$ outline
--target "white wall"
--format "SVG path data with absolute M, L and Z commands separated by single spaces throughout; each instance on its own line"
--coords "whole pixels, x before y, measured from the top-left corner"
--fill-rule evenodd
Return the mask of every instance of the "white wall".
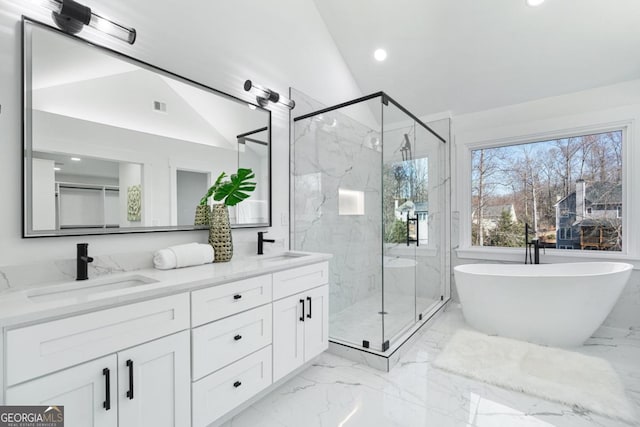
M 49 230 L 55 228 L 55 183 L 54 160 L 32 159 L 32 187 L 33 199 L 32 210 L 33 230 Z
M 637 127 L 640 120 L 640 80 L 634 80 L 625 83 L 474 113 L 454 117 L 454 135 L 453 174 L 454 182 L 452 187 L 458 190 L 453 196 L 453 211 L 459 211 L 459 224 L 453 224 L 454 248 L 459 244 L 460 248 L 454 251 L 452 265 L 456 265 L 474 262 L 522 262 L 524 254 L 522 249 L 470 248 L 470 149 L 493 144 L 522 142 L 549 139 L 569 131 L 590 131 L 620 125 L 628 126 L 624 165 L 625 183 L 628 196 L 624 201 L 625 211 L 623 227 L 629 232 L 623 244 L 626 248 L 626 254 L 620 254 L 567 251 L 549 250 L 541 256 L 541 262 L 573 262 L 609 259 L 624 261 L 634 264 L 635 268 L 630 281 L 605 324 L 611 326 L 627 328 L 640 326 L 640 247 L 640 228 L 637 221 L 633 221 L 640 213 L 640 197 L 636 189 L 640 181 L 640 168 L 636 167 L 640 162 L 640 131 Z
M 311 0 L 276 0 L 272 1 L 246 0 L 227 2 L 159 2 L 154 0 L 108 1 L 88 0 L 84 3 L 107 16 L 136 28 L 139 37 L 133 47 L 105 37 L 100 42 L 118 51 L 247 100 L 253 98 L 241 88 L 247 78 L 285 94 L 289 86 L 296 87 L 329 105 L 362 95 L 359 90 Z M 0 116 L 0 180 L 5 208 L 0 211 L 0 266 L 26 263 L 34 259 L 46 260 L 75 257 L 75 242 L 89 242 L 92 255 L 151 250 L 173 244 L 191 241 L 206 242 L 207 232 L 180 232 L 133 235 L 30 239 L 21 239 L 21 75 L 21 14 L 49 23 L 51 17 L 36 4 L 19 0 L 0 0 L 0 89 L 2 109 Z M 288 110 L 274 106 L 272 118 L 273 198 L 273 225 L 270 236 L 280 239 L 288 239 Z M 257 230 L 236 230 L 233 242 L 255 242 Z

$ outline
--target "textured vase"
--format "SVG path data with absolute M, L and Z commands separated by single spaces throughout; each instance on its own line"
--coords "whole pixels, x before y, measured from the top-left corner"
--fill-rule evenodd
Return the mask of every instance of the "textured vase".
M 197 226 L 209 226 L 211 218 L 211 208 L 207 205 L 199 205 L 196 207 L 194 225 Z
M 214 204 L 212 208 L 209 232 L 209 243 L 214 249 L 214 262 L 226 262 L 231 260 L 233 253 L 232 239 L 228 208 L 223 204 Z

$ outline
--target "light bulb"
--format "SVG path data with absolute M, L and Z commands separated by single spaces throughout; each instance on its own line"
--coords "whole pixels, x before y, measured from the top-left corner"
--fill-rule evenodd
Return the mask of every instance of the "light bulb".
M 374 54 L 374 58 L 378 61 L 383 61 L 387 58 L 387 54 L 386 50 L 380 48 L 380 49 L 375 50 Z

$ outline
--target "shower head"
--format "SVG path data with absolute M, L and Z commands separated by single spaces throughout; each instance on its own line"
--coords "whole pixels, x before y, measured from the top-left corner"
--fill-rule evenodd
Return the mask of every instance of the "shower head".
M 403 141 L 401 144 L 400 150 L 402 157 L 403 161 L 410 160 L 412 159 L 411 149 L 411 145 L 409 137 L 410 136 L 406 133 L 405 132 Z

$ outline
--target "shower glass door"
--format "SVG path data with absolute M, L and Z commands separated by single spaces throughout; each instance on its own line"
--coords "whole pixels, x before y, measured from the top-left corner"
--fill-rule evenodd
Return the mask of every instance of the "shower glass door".
M 294 221 L 292 232 L 292 249 L 334 254 L 329 263 L 330 300 L 329 307 L 329 330 L 332 341 L 379 351 L 383 347 L 381 314 L 382 308 L 382 256 L 381 252 L 382 230 L 380 186 L 381 178 L 382 141 L 379 130 L 381 118 L 380 97 L 299 117 L 294 122 L 294 138 L 292 146 L 292 191 L 291 196 Z
M 383 261 L 383 305 L 381 314 L 383 319 L 383 346 L 384 350 L 416 322 L 416 252 L 421 243 L 422 225 L 420 216 L 427 202 L 424 185 L 426 168 L 421 159 L 416 158 L 416 123 L 390 100 L 383 97 L 382 108 L 382 125 L 383 146 L 382 173 Z
M 417 321 L 425 316 L 439 304 L 444 293 L 444 271 L 446 249 L 442 248 L 446 239 L 446 227 L 445 222 L 447 209 L 446 200 L 447 176 L 448 164 L 446 155 L 449 145 L 444 143 L 433 135 L 429 130 L 416 123 L 415 130 L 415 141 L 413 154 L 416 173 L 416 181 L 419 207 L 416 211 L 420 231 L 419 244 L 416 248 L 416 308 Z M 441 126 L 443 129 L 433 129 L 448 137 L 449 119 L 439 122 L 434 122 L 430 126 Z

